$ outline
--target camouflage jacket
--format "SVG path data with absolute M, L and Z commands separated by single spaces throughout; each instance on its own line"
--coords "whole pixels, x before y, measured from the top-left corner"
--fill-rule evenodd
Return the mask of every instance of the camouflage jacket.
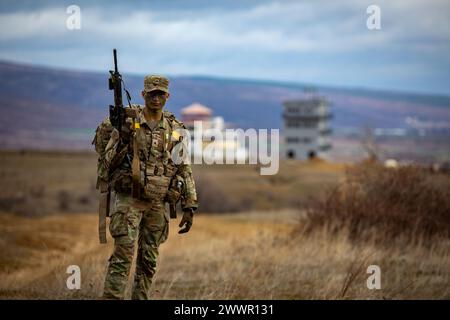
M 136 110 L 138 115 L 136 119 L 136 138 L 129 141 L 125 139 L 118 139 L 118 132 L 112 126 L 108 116 L 97 128 L 93 142 L 98 155 L 98 180 L 97 187 L 102 188 L 106 186 L 119 193 L 131 193 L 132 178 L 131 165 L 133 157 L 133 142 L 137 142 L 139 156 L 141 195 L 144 200 L 164 199 L 169 202 L 173 201 L 172 186 L 180 180 L 184 183 L 181 195 L 181 206 L 183 210 L 190 208 L 197 209 L 198 205 L 194 180 L 190 164 L 176 164 L 172 159 L 171 154 L 174 147 L 182 141 L 176 129 L 185 128 L 182 122 L 178 121 L 172 113 L 164 110 L 162 118 L 152 129 L 145 119 L 142 106 L 132 104 L 132 108 Z M 123 131 L 130 132 L 131 121 L 128 117 Z

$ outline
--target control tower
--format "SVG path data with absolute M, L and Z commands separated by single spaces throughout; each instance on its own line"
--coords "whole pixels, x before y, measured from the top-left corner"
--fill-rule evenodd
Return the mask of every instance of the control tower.
M 306 99 L 287 101 L 283 102 L 284 108 L 283 116 L 284 124 L 284 134 L 285 144 L 283 157 L 289 159 L 296 159 L 305 160 L 315 158 L 327 158 L 327 152 L 331 147 L 330 141 L 329 137 L 331 133 L 329 122 L 332 116 L 329 110 L 329 104 L 325 98 L 314 96 Z

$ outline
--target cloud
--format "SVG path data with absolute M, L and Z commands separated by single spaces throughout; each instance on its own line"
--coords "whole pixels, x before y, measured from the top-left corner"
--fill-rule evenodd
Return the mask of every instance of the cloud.
M 219 49 L 228 48 L 250 47 L 259 50 L 300 52 L 365 50 L 382 45 L 399 43 L 411 46 L 423 43 L 422 39 L 442 40 L 442 44 L 450 39 L 449 21 L 443 10 L 449 7 L 445 1 L 432 1 L 424 7 L 423 2 L 417 1 L 380 1 L 384 28 L 377 32 L 369 32 L 365 26 L 366 13 L 361 1 L 350 0 L 337 2 L 324 0 L 315 2 L 290 2 L 284 3 L 266 2 L 249 9 L 241 10 L 228 10 L 224 9 L 207 11 L 189 10 L 158 10 L 111 12 L 98 7 L 81 7 L 83 27 L 90 37 L 95 37 L 100 41 L 104 38 L 130 42 L 136 45 L 152 42 L 157 45 L 167 45 L 183 47 L 187 45 Z M 0 13 L 0 41 L 8 40 L 64 37 L 73 36 L 65 26 L 67 15 L 64 8 L 48 8 L 29 12 Z
M 32 12 L 18 12 L 4 13 L 0 14 L 0 41 L 27 39 L 46 37 L 51 37 L 65 34 L 65 22 L 67 16 L 64 9 L 54 9 L 37 10 Z
M 106 67 L 100 61 L 106 57 L 112 47 L 118 47 L 128 52 L 122 61 L 130 71 L 159 68 L 164 72 L 171 72 L 175 69 L 182 73 L 201 73 L 255 77 L 269 77 L 278 79 L 312 81 L 318 80 L 335 82 L 342 78 L 343 73 L 348 84 L 373 82 L 363 78 L 366 73 L 377 75 L 377 63 L 383 63 L 383 72 L 378 72 L 392 81 L 404 81 L 406 68 L 394 66 L 410 66 L 415 74 L 424 68 L 428 77 L 441 66 L 450 66 L 450 29 L 447 14 L 450 5 L 445 0 L 418 1 L 378 1 L 382 16 L 382 30 L 370 32 L 366 27 L 366 8 L 373 1 L 363 0 L 327 1 L 258 1 L 230 7 L 226 1 L 200 7 L 180 6 L 176 8 L 161 2 L 156 7 L 118 3 L 108 6 L 109 2 L 99 7 L 81 1 L 82 30 L 72 31 L 66 29 L 67 14 L 64 7 L 49 7 L 30 10 L 10 10 L 0 14 L 0 39 L 1 57 L 6 59 L 20 56 L 28 61 L 39 56 L 37 62 L 67 64 L 86 69 L 98 69 Z M 377 78 L 374 83 L 383 84 L 383 79 Z M 397 86 L 408 85 L 399 82 Z

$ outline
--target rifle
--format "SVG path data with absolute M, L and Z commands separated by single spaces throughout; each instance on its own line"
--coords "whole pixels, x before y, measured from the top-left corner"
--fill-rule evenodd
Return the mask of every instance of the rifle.
M 138 114 L 131 107 L 131 97 L 118 70 L 117 61 L 117 50 L 113 48 L 114 70 L 109 71 L 110 75 L 108 83 L 109 85 L 109 90 L 114 90 L 114 105 L 109 105 L 109 117 L 112 125 L 119 133 L 119 144 L 123 143 L 123 130 L 125 126 L 125 122 L 127 117 L 133 118 L 133 122 L 131 130 L 134 131 L 138 130 L 138 126 L 135 124 L 135 120 Z M 100 188 L 99 219 L 99 235 L 100 243 L 106 243 L 106 217 L 109 216 L 111 191 L 109 185 L 104 185 Z M 132 172 L 132 195 L 135 199 L 140 197 L 140 170 L 137 144 L 135 139 L 136 135 L 135 132 L 129 132 L 133 137 L 133 157 L 132 164 L 127 153 L 126 157 L 131 166 Z M 124 108 L 122 100 L 122 83 L 128 102 L 129 108 Z
M 137 115 L 134 109 L 132 111 L 130 95 L 124 84 L 124 89 L 127 97 L 129 108 L 124 108 L 122 101 L 122 86 L 123 82 L 122 75 L 118 72 L 117 61 L 117 53 L 116 49 L 113 49 L 114 65 L 114 71 L 110 69 L 109 89 L 114 91 L 114 105 L 109 105 L 110 118 L 111 124 L 119 131 L 119 143 L 122 143 L 122 127 L 125 122 L 125 118 L 128 117 L 132 118 L 133 122 L 131 129 L 133 132 L 132 136 L 136 138 L 136 131 L 140 128 L 135 123 Z M 132 190 L 132 195 L 135 199 L 140 197 L 140 170 L 138 150 L 137 144 L 134 138 L 133 145 L 133 159 L 131 166 L 133 179 Z M 127 154 L 128 163 L 130 163 L 129 155 Z
M 110 75 L 109 80 L 109 90 L 114 90 L 114 105 L 109 105 L 109 109 L 110 119 L 112 126 L 118 130 L 120 136 L 122 132 L 122 125 L 125 120 L 125 112 L 124 107 L 122 101 L 122 82 L 123 84 L 122 75 L 118 72 L 117 61 L 117 53 L 116 49 L 113 49 L 114 65 L 114 71 L 112 70 L 109 71 Z M 129 94 L 127 90 L 126 91 L 129 104 L 131 99 Z

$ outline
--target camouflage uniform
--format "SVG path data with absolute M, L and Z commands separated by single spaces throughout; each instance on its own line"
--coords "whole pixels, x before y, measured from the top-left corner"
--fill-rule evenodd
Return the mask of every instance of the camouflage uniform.
M 160 120 L 153 127 L 145 119 L 142 106 L 133 105 L 137 115 L 135 137 L 126 143 L 119 143 L 117 134 L 112 134 L 114 130 L 108 118 L 103 121 L 97 129 L 94 141 L 99 156 L 98 169 L 98 175 L 100 183 L 105 183 L 116 192 L 115 209 L 111 216 L 109 228 L 111 234 L 114 239 L 114 251 L 110 258 L 105 281 L 104 298 L 123 299 L 134 254 L 136 239 L 138 244 L 136 270 L 132 295 L 132 299 L 148 299 L 153 276 L 155 272 L 159 245 L 167 239 L 169 223 L 166 216 L 165 203 L 180 198 L 182 210 L 197 209 L 197 201 L 195 185 L 190 164 L 175 164 L 171 157 L 171 152 L 174 146 L 181 142 L 176 130 L 185 126 L 166 110 Z M 132 174 L 130 165 L 133 154 L 133 143 L 137 143 L 139 155 L 141 198 L 137 200 L 131 196 Z M 154 76 L 146 78 L 144 82 L 145 88 L 157 88 L 157 90 L 167 90 L 168 81 L 165 77 Z M 181 194 L 172 188 L 174 182 L 182 179 L 184 186 Z

